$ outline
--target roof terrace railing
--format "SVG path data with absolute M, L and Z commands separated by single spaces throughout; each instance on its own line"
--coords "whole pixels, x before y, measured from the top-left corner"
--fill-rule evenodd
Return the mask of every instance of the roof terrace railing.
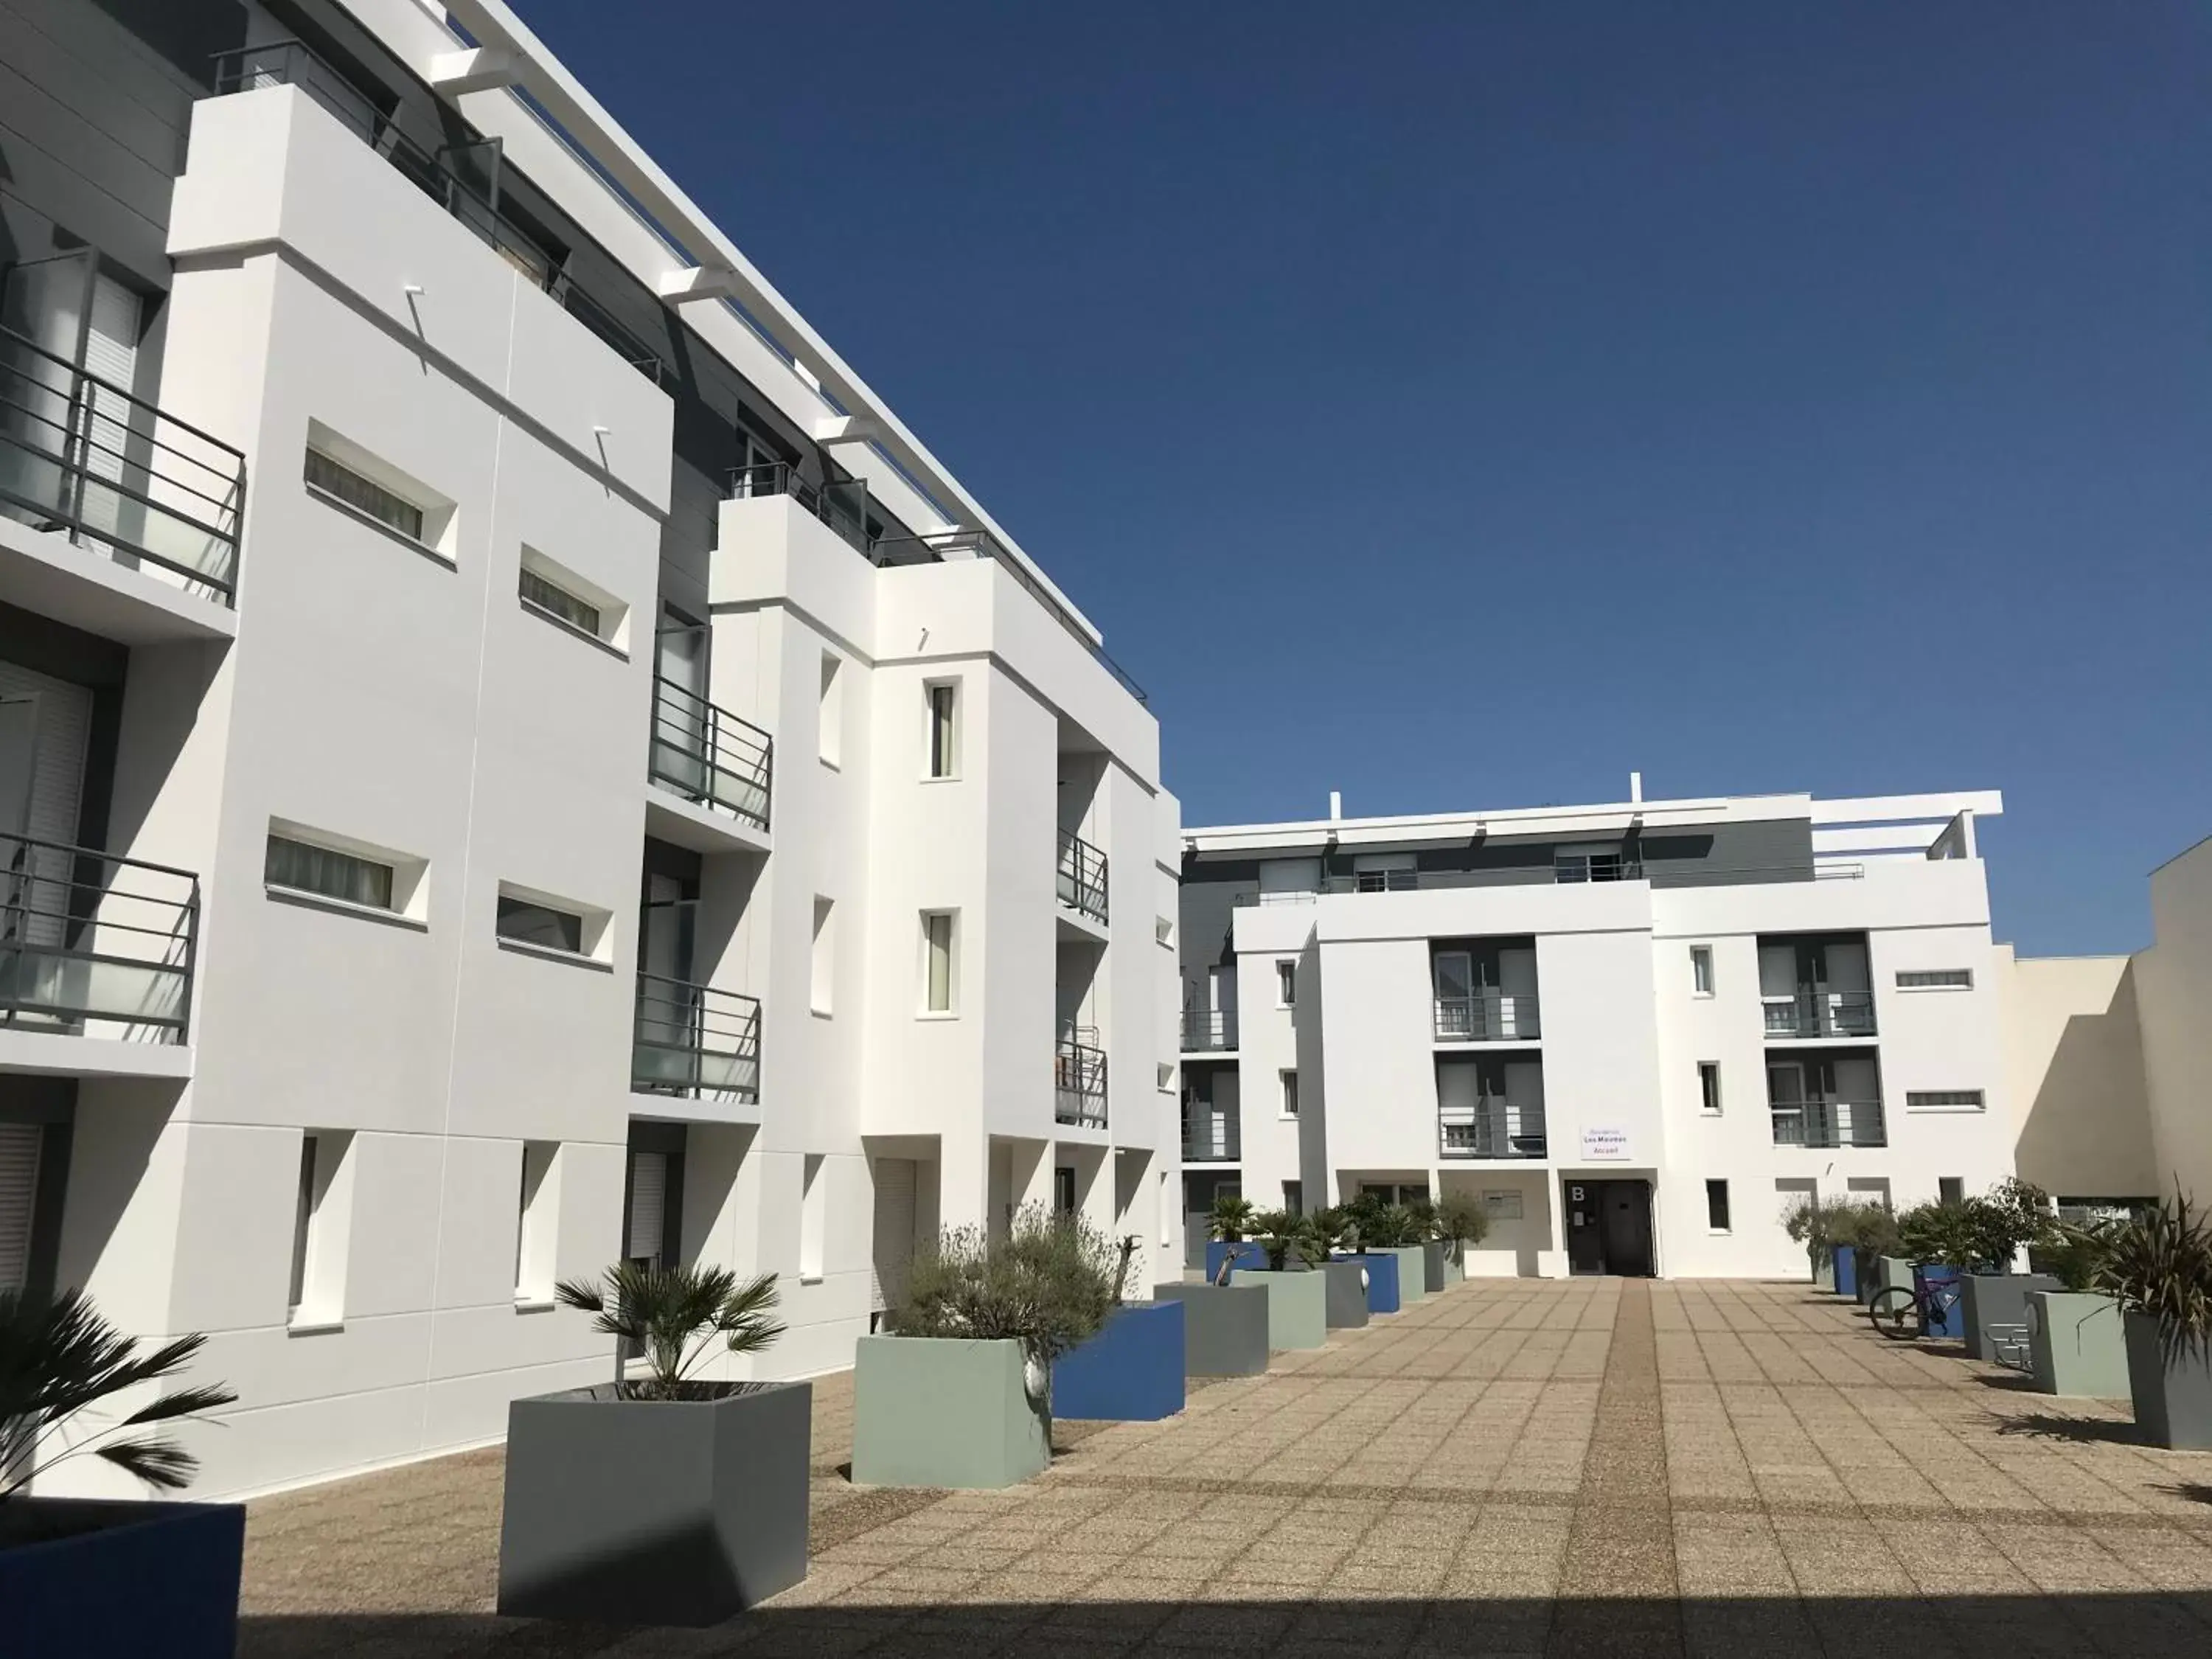
M 873 558 L 873 544 L 868 533 L 868 495 L 866 480 L 854 478 L 817 483 L 805 477 L 793 463 L 777 460 L 730 470 L 729 499 L 737 500 L 787 495 L 865 556 Z

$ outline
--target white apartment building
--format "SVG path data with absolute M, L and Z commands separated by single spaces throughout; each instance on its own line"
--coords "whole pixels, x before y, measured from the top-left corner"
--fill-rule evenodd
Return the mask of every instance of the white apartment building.
M 1628 800 L 1608 805 L 1194 829 L 1185 832 L 1182 893 L 1182 1156 L 1189 1236 L 1217 1193 L 1236 1190 L 1263 1206 L 1339 1203 L 1373 1187 L 1398 1198 L 1462 1192 L 1479 1198 L 1492 1224 L 1470 1271 L 1523 1277 L 1605 1272 L 1674 1276 L 1802 1274 L 1806 1262 L 1779 1221 L 1797 1194 L 1867 1194 L 1899 1205 L 1982 1190 L 2012 1171 L 2013 1137 L 1985 878 L 1973 826 L 2002 805 L 1994 792 L 1821 801 L 1805 795 L 1646 801 L 1636 781 Z
M 219 1429 L 191 1433 L 204 1496 L 237 1495 L 498 1438 L 512 1398 L 603 1379 L 613 1357 L 551 1287 L 628 1256 L 780 1273 L 789 1334 L 752 1374 L 799 1376 L 845 1365 L 920 1238 L 1046 1201 L 1182 1255 L 1174 1106 L 1178 807 L 1160 783 L 1157 723 L 1071 599 L 497 0 L 9 0 L 0 125 L 0 1288 L 80 1285 L 132 1334 L 207 1333 L 199 1372 L 240 1395 Z M 56 1489 L 127 1489 L 81 1461 Z

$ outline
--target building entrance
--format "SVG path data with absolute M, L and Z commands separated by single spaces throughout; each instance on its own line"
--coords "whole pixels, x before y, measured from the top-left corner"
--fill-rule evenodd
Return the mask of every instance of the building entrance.
M 1643 1179 L 1589 1179 L 1563 1177 L 1569 1267 L 1572 1274 L 1650 1277 L 1655 1274 L 1650 1184 Z

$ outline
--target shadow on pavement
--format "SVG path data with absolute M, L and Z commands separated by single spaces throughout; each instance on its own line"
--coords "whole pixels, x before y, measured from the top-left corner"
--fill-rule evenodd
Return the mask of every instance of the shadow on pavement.
M 2062 1439 L 2087 1443 L 2147 1444 L 2131 1420 L 2077 1417 L 2049 1412 L 2031 1413 L 2001 1423 L 1997 1431 L 2000 1435 Z

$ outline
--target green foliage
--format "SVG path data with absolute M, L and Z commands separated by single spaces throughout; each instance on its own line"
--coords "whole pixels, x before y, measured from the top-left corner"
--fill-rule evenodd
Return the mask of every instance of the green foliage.
M 1271 1271 L 1285 1271 L 1292 1259 L 1308 1266 L 1324 1258 L 1325 1251 L 1308 1218 L 1279 1209 L 1254 1213 L 1249 1223 L 1252 1237 L 1264 1249 Z
M 1832 1224 L 1838 1231 L 1834 1242 L 1881 1255 L 1895 1255 L 1903 1246 L 1897 1217 L 1885 1206 L 1872 1200 L 1843 1204 Z
M 2056 1242 L 2045 1244 L 2037 1253 L 2038 1268 L 2058 1278 L 2068 1291 L 2084 1292 L 2095 1289 L 2097 1272 L 2110 1248 L 2110 1235 L 2116 1223 L 2085 1228 L 2062 1226 L 2057 1229 Z
M 104 1400 L 175 1376 L 205 1344 L 198 1334 L 176 1338 L 141 1356 L 137 1340 L 124 1335 L 101 1317 L 82 1291 L 72 1287 L 48 1299 L 0 1290 L 0 1503 L 25 1488 L 34 1477 L 70 1455 L 89 1452 L 160 1491 L 187 1486 L 198 1461 L 164 1433 L 137 1434 L 113 1439 L 121 1431 L 193 1419 L 238 1399 L 222 1385 L 205 1385 L 168 1391 L 104 1427 L 76 1430 L 52 1455 L 39 1460 L 41 1437 Z
M 1209 1218 L 1209 1234 L 1213 1240 L 1226 1242 L 1242 1242 L 1255 1214 L 1255 1206 L 1251 1200 L 1237 1194 L 1219 1194 L 1214 1200 Z
M 1981 1257 L 2002 1271 L 2009 1271 L 2021 1249 L 2045 1246 L 2057 1238 L 2057 1231 L 2049 1194 L 2041 1188 L 2014 1176 L 1999 1183 L 1985 1196 L 1971 1201 L 1968 1207 L 1973 1216 L 1982 1247 Z
M 1433 1209 L 1432 1236 L 1443 1240 L 1469 1245 L 1480 1243 L 1489 1231 L 1489 1216 L 1478 1199 L 1464 1193 L 1447 1193 Z
M 2147 1314 L 2159 1320 L 2161 1341 L 2170 1352 L 2212 1348 L 2212 1231 L 2178 1188 L 2173 1199 L 2098 1231 L 2099 1252 L 2092 1273 L 2092 1288 L 2116 1297 L 2124 1311 Z
M 1112 1307 L 1115 1247 L 1097 1228 L 1079 1214 L 1054 1213 L 1032 1204 L 1016 1213 L 1006 1235 L 995 1238 L 974 1225 L 946 1230 L 934 1245 L 920 1251 L 910 1267 L 902 1300 L 887 1314 L 886 1328 L 891 1334 L 910 1337 L 1019 1340 L 1030 1355 L 1047 1363 L 1079 1345 L 1100 1329 Z
M 1852 1231 L 1857 1211 L 1866 1206 L 1863 1201 L 1838 1199 L 1820 1200 L 1808 1194 L 1800 1194 L 1785 1205 L 1781 1216 L 1787 1237 L 1807 1247 L 1809 1255 L 1825 1255 L 1834 1245 L 1853 1243 Z
M 556 1285 L 556 1298 L 563 1305 L 592 1314 L 594 1330 L 642 1349 L 651 1374 L 647 1378 L 619 1382 L 620 1397 L 641 1401 L 712 1398 L 726 1391 L 723 1385 L 694 1380 L 690 1374 L 705 1357 L 710 1340 L 720 1334 L 730 1353 L 764 1352 L 787 1328 L 771 1316 L 780 1299 L 774 1273 L 741 1284 L 731 1270 L 694 1264 L 659 1267 L 626 1260 L 606 1270 L 600 1283 L 567 1279 Z
M 1309 1212 L 1304 1218 L 1310 1234 L 1325 1255 L 1331 1252 L 1355 1249 L 1357 1242 L 1357 1228 L 1346 1210 L 1341 1206 L 1329 1206 Z
M 1907 1210 L 1897 1221 L 1905 1254 L 1916 1263 L 1939 1263 L 1964 1270 L 1984 1261 L 1984 1229 L 1977 1210 L 1966 1203 L 1923 1203 Z

